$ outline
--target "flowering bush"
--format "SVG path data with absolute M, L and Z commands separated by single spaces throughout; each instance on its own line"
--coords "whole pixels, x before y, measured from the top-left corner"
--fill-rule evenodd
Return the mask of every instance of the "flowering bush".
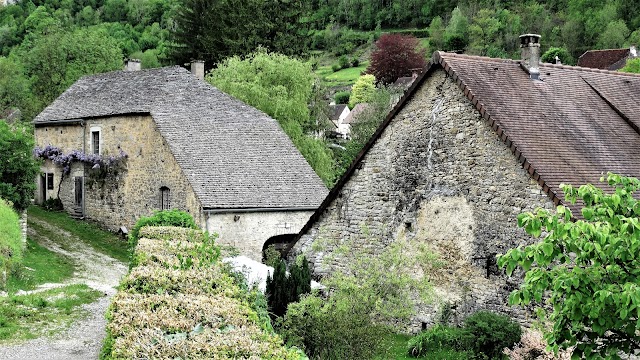
M 79 150 L 72 150 L 69 154 L 64 154 L 60 148 L 50 145 L 48 145 L 43 148 L 37 147 L 34 150 L 34 155 L 39 158 L 51 160 L 55 164 L 60 165 L 63 169 L 63 174 L 66 175 L 70 173 L 71 165 L 74 161 L 83 163 L 84 164 L 95 170 L 100 169 L 108 169 L 121 164 L 129 156 L 120 148 L 119 153 L 117 156 L 109 156 L 97 154 L 86 154 Z

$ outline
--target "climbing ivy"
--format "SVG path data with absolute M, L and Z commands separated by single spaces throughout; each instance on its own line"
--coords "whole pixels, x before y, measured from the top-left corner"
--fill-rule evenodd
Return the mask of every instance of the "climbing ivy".
M 499 257 L 498 263 L 510 276 L 516 268 L 522 268 L 526 273 L 523 285 L 512 293 L 509 300 L 511 304 L 524 305 L 534 302 L 539 305 L 550 304 L 552 308 L 548 318 L 554 325 L 544 338 L 553 350 L 575 346 L 572 358 L 593 358 L 620 359 L 619 352 L 629 353 L 634 349 L 640 348 L 640 243 L 640 203 L 633 195 L 640 187 L 640 180 L 609 173 L 601 182 L 605 181 L 615 190 L 607 193 L 589 183 L 576 188 L 569 185 L 561 185 L 567 201 L 573 204 L 580 198 L 584 203 L 580 218 L 575 218 L 570 209 L 559 205 L 555 213 L 542 209 L 532 212 L 523 213 L 518 216 L 518 225 L 535 237 L 543 237 L 541 242 L 521 248 L 516 248 Z

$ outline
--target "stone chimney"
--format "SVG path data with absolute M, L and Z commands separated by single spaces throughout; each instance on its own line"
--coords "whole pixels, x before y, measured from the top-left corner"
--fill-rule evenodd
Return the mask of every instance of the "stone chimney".
M 127 59 L 125 62 L 124 70 L 127 71 L 137 71 L 141 70 L 141 64 L 140 60 L 136 59 Z
M 538 80 L 540 73 L 539 69 L 540 53 L 540 40 L 541 36 L 536 34 L 525 34 L 520 36 L 521 60 L 521 66 L 527 70 L 529 74 L 531 79 Z
M 191 72 L 196 78 L 200 80 L 204 80 L 204 61 L 200 60 L 193 60 L 191 63 Z

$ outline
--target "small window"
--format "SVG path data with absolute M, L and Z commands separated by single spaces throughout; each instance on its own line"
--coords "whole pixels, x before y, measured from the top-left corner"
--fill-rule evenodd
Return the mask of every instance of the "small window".
M 54 188 L 54 174 L 52 173 L 47 173 L 46 176 L 47 190 L 53 190 Z
M 92 153 L 95 154 L 100 154 L 100 132 L 98 131 L 92 131 L 91 133 L 92 149 Z
M 160 188 L 160 200 L 161 210 L 169 210 L 170 208 L 170 189 L 167 187 L 164 187 L 164 186 Z

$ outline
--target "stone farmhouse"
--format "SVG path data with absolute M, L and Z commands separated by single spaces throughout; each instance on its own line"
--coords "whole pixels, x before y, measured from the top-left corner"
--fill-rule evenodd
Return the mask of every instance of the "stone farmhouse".
M 559 184 L 599 184 L 599 178 L 608 171 L 640 177 L 640 112 L 636 111 L 640 100 L 640 75 L 551 64 L 539 64 L 539 35 L 522 35 L 521 39 L 522 59 L 517 61 L 439 52 L 435 52 L 428 66 L 386 118 L 360 154 L 290 246 L 289 257 L 304 253 L 311 262 L 315 278 L 340 268 L 343 263 L 329 256 L 336 247 L 347 243 L 356 248 L 378 251 L 397 239 L 426 243 L 442 262 L 442 267 L 430 279 L 442 304 L 419 305 L 419 315 L 412 324 L 419 327 L 432 323 L 440 305 L 447 304 L 458 320 L 480 308 L 502 312 L 526 322 L 528 315 L 519 309 L 507 307 L 507 296 L 518 284 L 518 280 L 508 279 L 496 264 L 496 254 L 535 241 L 517 226 L 517 214 L 540 207 L 552 210 L 565 200 Z M 578 215 L 578 206 L 569 206 Z
M 345 123 L 344 120 L 349 116 L 350 110 L 346 104 L 335 104 L 330 106 L 331 115 L 330 113 L 330 119 L 335 129 L 334 131 L 336 135 L 344 139 L 348 138 L 350 131 L 350 124 Z
M 628 48 L 620 49 L 588 50 L 578 58 L 577 66 L 608 70 L 618 70 L 626 65 L 627 60 L 635 58 L 639 55 L 634 45 Z
M 293 236 L 297 233 L 327 194 L 327 189 L 275 120 L 254 108 L 225 94 L 203 81 L 204 67 L 202 62 L 192 64 L 192 73 L 178 66 L 140 71 L 140 62 L 130 61 L 124 70 L 81 78 L 34 119 L 36 144 L 40 147 L 55 146 L 67 153 L 73 151 L 104 156 L 117 156 L 121 151 L 127 154 L 123 170 L 106 174 L 74 161 L 66 175 L 63 168 L 50 160 L 44 162 L 35 200 L 40 203 L 47 199 L 59 197 L 67 211 L 99 222 L 113 230 L 130 227 L 141 217 L 162 209 L 179 209 L 188 211 L 202 228 L 219 234 L 219 242 L 234 245 L 242 253 L 260 261 L 264 243 Z

